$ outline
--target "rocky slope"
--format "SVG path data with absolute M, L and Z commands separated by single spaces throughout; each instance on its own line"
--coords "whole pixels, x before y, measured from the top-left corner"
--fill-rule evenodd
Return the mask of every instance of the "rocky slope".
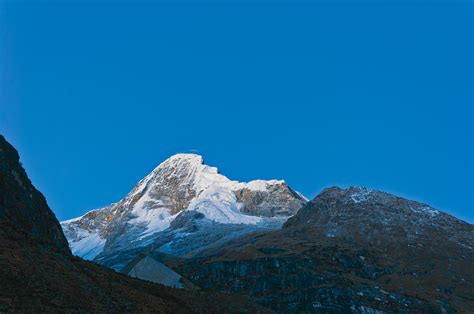
M 48 207 L 44 197 L 34 188 L 20 164 L 18 154 L 14 148 L 0 134 L 0 313 L 19 312 L 31 313 L 82 312 L 117 312 L 198 313 L 247 312 L 265 312 L 263 308 L 256 306 L 248 299 L 207 292 L 177 290 L 131 278 L 71 255 L 58 222 Z
M 213 248 L 201 252 L 201 257 L 178 261 L 175 269 L 196 284 L 226 292 L 249 295 L 260 303 L 278 311 L 303 313 L 315 311 L 337 313 L 419 312 L 470 313 L 474 311 L 474 226 L 424 204 L 404 199 L 390 194 L 359 187 L 344 188 L 328 188 L 286 222 L 281 230 L 254 234 L 228 243 L 225 247 Z
M 104 208 L 92 211 L 78 218 L 62 222 L 62 226 L 70 244 L 73 253 L 82 257 L 104 263 L 107 259 L 123 252 L 146 246 L 158 241 L 163 245 L 163 232 L 167 232 L 168 237 L 183 235 L 172 231 L 178 229 L 174 220 L 182 221 L 191 217 L 183 214 L 190 211 L 200 213 L 212 225 L 224 225 L 215 228 L 226 229 L 240 228 L 241 234 L 246 230 L 250 231 L 279 227 L 287 218 L 295 213 L 307 201 L 282 181 L 273 180 L 267 181 L 259 180 L 243 183 L 232 181 L 218 173 L 217 169 L 204 164 L 201 156 L 193 154 L 177 154 L 166 160 L 136 185 L 132 191 L 123 199 L 116 203 Z M 202 238 L 203 246 L 207 244 L 206 238 Z M 221 233 L 222 239 L 227 233 Z
M 2 192 L 0 196 L 0 221 L 19 232 L 23 234 L 33 241 L 40 241 L 47 245 L 51 245 L 65 254 L 70 254 L 68 243 L 56 218 L 49 208 L 43 195 L 34 188 L 19 162 L 19 156 L 16 150 L 0 135 L 0 191 Z

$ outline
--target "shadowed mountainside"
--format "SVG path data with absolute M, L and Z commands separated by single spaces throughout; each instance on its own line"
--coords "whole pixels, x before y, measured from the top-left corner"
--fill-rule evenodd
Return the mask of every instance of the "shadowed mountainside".
M 180 261 L 176 267 L 177 271 L 198 285 L 223 291 L 250 296 L 259 303 L 278 311 L 288 312 L 375 313 L 381 312 L 452 313 L 470 313 L 474 311 L 474 254 L 474 226 L 424 204 L 408 200 L 386 193 L 358 187 L 343 189 L 335 187 L 325 190 L 285 223 L 282 230 L 250 235 L 220 248 L 204 252 L 205 257 Z

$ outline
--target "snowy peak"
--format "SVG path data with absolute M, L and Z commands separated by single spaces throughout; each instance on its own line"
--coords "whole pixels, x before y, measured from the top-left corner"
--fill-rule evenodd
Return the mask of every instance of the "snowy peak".
M 160 178 L 164 176 L 165 179 L 172 180 L 179 179 L 187 183 L 194 183 L 196 189 L 203 189 L 212 185 L 221 184 L 226 185 L 234 190 L 245 189 L 256 191 L 266 191 L 270 186 L 286 184 L 284 180 L 255 180 L 245 183 L 230 180 L 219 173 L 218 168 L 206 165 L 203 161 L 203 157 L 196 154 L 184 153 L 180 153 L 172 156 L 163 162 L 154 169 L 152 173 L 156 177 Z
M 199 165 L 203 163 L 203 157 L 200 155 L 192 153 L 178 153 L 170 157 L 160 164 L 160 166 L 163 165 L 170 163 L 175 163 L 188 162 L 192 164 Z
M 195 154 L 189 154 L 179 153 L 181 154 L 176 154 L 167 159 L 152 171 L 155 173 L 167 168 L 174 169 L 178 173 L 186 173 L 191 174 L 195 171 L 203 166 L 203 160 L 202 156 Z
M 202 156 L 194 154 L 176 154 L 165 160 L 135 186 L 127 196 L 118 202 L 107 207 L 90 212 L 78 218 L 62 222 L 62 226 L 75 254 L 91 259 L 105 250 L 134 246 L 134 241 L 138 241 L 169 228 L 170 224 L 181 212 L 191 210 L 201 213 L 208 219 L 217 223 L 254 225 L 259 224 L 272 217 L 288 217 L 294 214 L 307 200 L 298 193 L 294 191 L 282 180 L 258 180 L 247 182 L 232 181 L 218 172 L 217 168 L 204 164 Z

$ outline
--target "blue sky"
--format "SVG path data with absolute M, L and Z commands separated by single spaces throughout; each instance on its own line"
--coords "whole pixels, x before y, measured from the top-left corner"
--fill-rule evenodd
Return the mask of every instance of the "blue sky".
M 285 179 L 293 187 L 311 199 L 327 185 L 360 185 L 384 190 L 427 203 L 469 221 L 474 222 L 473 117 L 473 13 L 471 1 L 403 2 L 372 1 L 300 2 L 207 2 L 196 0 L 185 2 L 143 2 L 41 1 L 0 1 L 0 131 L 20 152 L 22 161 L 33 182 L 44 194 L 59 219 L 71 218 L 118 200 L 159 163 L 174 153 L 196 151 L 232 180 Z

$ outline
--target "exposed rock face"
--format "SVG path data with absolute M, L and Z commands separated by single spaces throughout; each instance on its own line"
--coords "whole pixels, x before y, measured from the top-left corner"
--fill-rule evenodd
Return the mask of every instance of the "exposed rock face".
M 250 226 L 267 225 L 265 218 L 286 218 L 294 214 L 307 200 L 295 192 L 282 181 L 273 180 L 267 181 L 259 180 L 243 183 L 232 181 L 218 173 L 217 169 L 204 164 L 201 156 L 193 154 L 176 154 L 161 164 L 135 186 L 133 190 L 123 199 L 112 205 L 101 209 L 92 211 L 78 218 L 62 222 L 62 226 L 71 246 L 73 253 L 87 259 L 98 259 L 109 256 L 150 243 L 151 237 L 169 228 L 172 223 L 182 212 L 189 211 L 199 212 L 209 220 L 222 224 L 241 224 Z
M 278 311 L 291 312 L 307 312 L 322 311 L 339 313 L 352 312 L 358 313 L 393 312 L 472 312 L 474 308 L 474 251 L 474 226 L 424 204 L 404 199 L 390 194 L 359 187 L 352 187 L 347 189 L 331 188 L 324 191 L 286 222 L 282 230 L 260 233 L 239 239 L 220 248 L 215 248 L 202 252 L 201 257 L 180 262 L 176 270 L 198 285 L 223 291 L 249 295 L 259 302 Z
M 57 221 L 40 192 L 34 188 L 20 164 L 16 150 L 0 135 L 0 313 L 39 313 L 100 312 L 178 313 L 265 312 L 263 308 L 256 306 L 247 298 L 227 296 L 215 293 L 207 293 L 172 289 L 135 279 L 109 270 L 71 255 L 64 237 Z
M 285 216 L 292 216 L 301 208 L 304 202 L 302 201 L 303 197 L 299 195 L 285 184 L 283 183 L 271 185 L 264 191 L 244 188 L 234 191 L 238 202 L 242 204 L 241 212 L 250 215 L 266 217 Z
M 35 241 L 51 245 L 60 250 L 66 254 L 70 254 L 68 243 L 56 218 L 49 208 L 43 195 L 34 188 L 26 174 L 19 161 L 19 156 L 16 150 L 0 134 L 0 191 L 2 192 L 0 196 L 0 222 L 4 225 L 8 224 L 9 226 L 25 233 L 27 236 Z

